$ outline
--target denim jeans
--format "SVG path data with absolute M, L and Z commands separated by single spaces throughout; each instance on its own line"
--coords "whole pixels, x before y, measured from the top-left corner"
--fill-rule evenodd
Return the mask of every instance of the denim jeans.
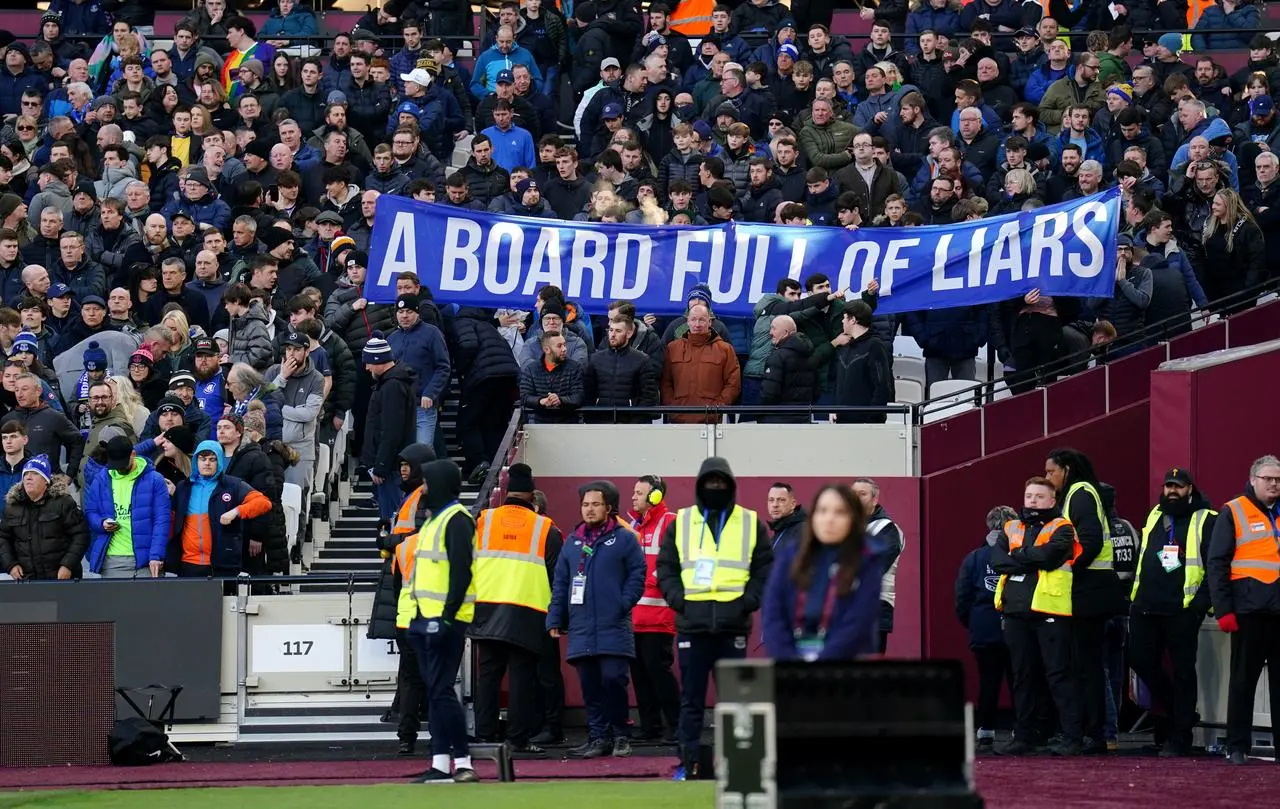
M 1127 672 L 1124 653 L 1128 628 L 1128 617 L 1121 615 L 1108 619 L 1104 629 L 1104 643 L 1103 660 L 1106 679 L 1105 686 L 1105 712 L 1104 735 L 1106 740 L 1118 739 L 1118 722 L 1119 712 L 1123 704 L 1125 680 Z
M 374 495 L 379 511 L 380 520 L 388 521 L 393 520 L 403 499 L 399 474 L 389 476 L 380 484 L 374 483 Z
M 430 446 L 434 446 L 436 427 L 439 412 L 437 408 L 424 409 L 420 407 L 416 409 L 416 442 Z
M 553 65 L 546 68 L 543 73 L 543 80 L 541 92 L 551 99 L 555 99 L 557 95 L 560 71 L 559 65 Z

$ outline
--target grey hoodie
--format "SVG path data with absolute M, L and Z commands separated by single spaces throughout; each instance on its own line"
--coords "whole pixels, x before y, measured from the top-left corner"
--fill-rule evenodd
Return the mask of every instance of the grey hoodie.
M 125 202 L 125 188 L 132 182 L 137 179 L 137 171 L 133 165 L 127 163 L 122 167 L 117 168 L 103 167 L 102 178 L 94 183 L 99 200 L 110 197 Z
M 232 362 L 245 362 L 260 372 L 266 370 L 275 360 L 275 349 L 268 326 L 268 317 L 261 301 L 256 299 L 251 302 L 247 312 L 242 316 L 231 318 L 228 352 Z
M 70 215 L 73 211 L 72 194 L 68 187 L 62 180 L 50 180 L 43 190 L 34 195 L 29 206 L 28 221 L 35 228 L 39 228 L 40 215 L 46 207 L 57 207 L 62 211 L 64 218 Z

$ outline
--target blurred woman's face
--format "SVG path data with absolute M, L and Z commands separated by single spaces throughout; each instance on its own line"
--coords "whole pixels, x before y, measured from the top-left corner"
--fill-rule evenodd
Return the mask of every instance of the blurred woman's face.
M 822 544 L 837 544 L 845 540 L 852 530 L 853 516 L 844 500 L 833 491 L 827 490 L 818 498 L 812 518 L 813 534 Z
M 1228 206 L 1225 198 L 1222 194 L 1218 194 L 1213 198 L 1211 206 L 1212 214 L 1220 220 L 1225 220 L 1228 212 Z

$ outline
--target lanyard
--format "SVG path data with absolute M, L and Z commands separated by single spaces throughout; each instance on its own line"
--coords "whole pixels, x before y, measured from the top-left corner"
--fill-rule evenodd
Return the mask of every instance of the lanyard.
M 819 640 L 825 639 L 834 613 L 837 595 L 837 588 L 836 577 L 832 575 L 828 584 L 823 606 L 823 610 L 818 625 L 816 636 Z M 794 636 L 798 639 L 805 636 L 804 625 L 808 596 L 807 590 L 803 590 L 797 593 L 794 632 Z
M 718 549 L 723 530 L 727 522 L 728 513 L 722 511 L 718 529 L 713 535 L 713 541 L 718 551 Z M 706 532 L 707 524 L 706 513 L 702 513 L 703 521 L 699 541 L 699 549 L 701 549 Z
M 584 576 L 586 563 L 593 556 L 595 539 L 588 540 L 585 536 L 582 547 L 582 553 L 579 560 L 577 571 L 577 576 L 580 577 Z

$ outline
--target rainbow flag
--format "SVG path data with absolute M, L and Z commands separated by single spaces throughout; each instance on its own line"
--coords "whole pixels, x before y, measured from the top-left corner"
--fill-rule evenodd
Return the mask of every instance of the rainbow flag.
M 257 59 L 262 62 L 267 71 L 270 71 L 275 54 L 275 47 L 265 42 L 255 42 L 251 47 L 243 51 L 236 50 L 226 57 L 222 71 L 221 79 L 228 101 L 232 101 L 241 93 L 241 83 L 238 77 L 239 68 L 244 61 L 251 59 Z

